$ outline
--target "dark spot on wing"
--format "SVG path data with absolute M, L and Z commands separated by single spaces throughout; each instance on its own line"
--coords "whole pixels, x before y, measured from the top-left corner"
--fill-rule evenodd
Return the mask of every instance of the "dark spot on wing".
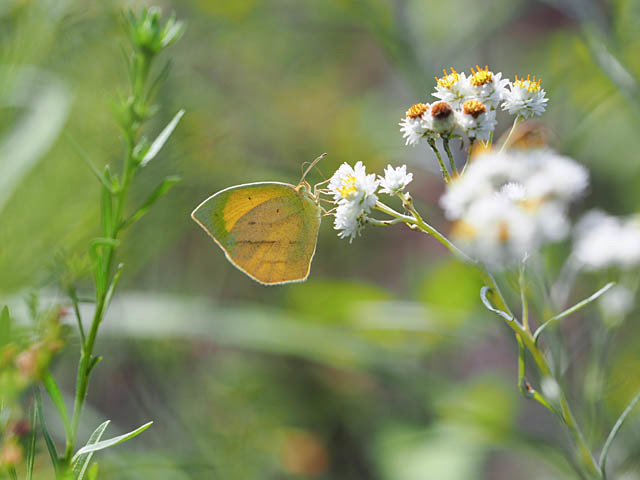
M 250 221 L 249 220 L 248 225 L 254 225 L 257 223 L 254 221 Z
M 251 200 L 251 198 L 252 197 L 248 196 L 248 200 Z
M 263 244 L 273 244 L 280 243 L 277 241 L 257 240 L 236 240 L 236 243 L 239 244 L 262 245 Z
M 279 213 L 279 209 L 276 209 L 276 213 Z

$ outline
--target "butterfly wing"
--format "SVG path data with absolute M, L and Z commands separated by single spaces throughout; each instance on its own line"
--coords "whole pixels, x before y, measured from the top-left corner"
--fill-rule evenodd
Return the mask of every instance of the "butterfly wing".
M 288 184 L 273 182 L 265 182 L 235 186 L 214 194 L 194 210 L 192 217 L 221 247 L 232 264 L 260 283 L 267 284 L 278 284 L 305 280 L 308 275 L 315 250 L 320 221 L 320 210 L 312 198 Z

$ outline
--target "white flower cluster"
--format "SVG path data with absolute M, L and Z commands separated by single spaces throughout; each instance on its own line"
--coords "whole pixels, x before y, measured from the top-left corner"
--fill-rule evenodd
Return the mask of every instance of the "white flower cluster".
M 560 155 L 548 149 L 538 149 L 502 153 L 490 152 L 477 156 L 463 175 L 452 182 L 440 201 L 448 219 L 455 221 L 452 233 L 463 248 L 474 257 L 487 263 L 494 268 L 522 258 L 545 243 L 558 241 L 566 237 L 569 232 L 569 221 L 567 215 L 568 204 L 585 190 L 588 184 L 588 174 L 586 169 L 571 159 Z
M 367 174 L 363 163 L 359 160 L 353 168 L 348 163 L 343 163 L 330 179 L 328 189 L 336 204 L 334 226 L 340 238 L 349 238 L 350 243 L 354 238 L 360 234 L 369 217 L 368 216 L 378 200 L 377 193 L 396 195 L 403 191 L 413 178 L 412 173 L 407 173 L 405 165 L 395 168 L 389 165 L 384 171 L 385 175 L 377 178 L 375 174 Z
M 590 270 L 596 270 L 613 267 L 627 269 L 640 266 L 640 216 L 638 215 L 627 218 L 615 217 L 597 210 L 586 213 L 576 226 L 574 234 L 575 240 L 573 255 L 581 267 Z
M 529 76 L 525 79 L 516 77 L 514 82 L 502 78 L 502 72 L 494 73 L 486 65 L 484 69 L 476 66 L 468 77 L 465 73 L 459 73 L 452 68 L 450 74 L 443 70 L 444 76 L 440 78 L 436 77 L 436 91 L 432 95 L 440 100 L 432 104 L 424 103 L 415 104 L 407 111 L 404 119 L 400 123 L 402 133 L 407 145 L 416 145 L 423 139 L 432 139 L 439 135 L 446 136 L 455 133 L 465 134 L 471 139 L 488 140 L 496 125 L 496 111 L 499 107 L 518 117 L 527 118 L 540 115 L 545 111 L 547 100 L 540 80 Z

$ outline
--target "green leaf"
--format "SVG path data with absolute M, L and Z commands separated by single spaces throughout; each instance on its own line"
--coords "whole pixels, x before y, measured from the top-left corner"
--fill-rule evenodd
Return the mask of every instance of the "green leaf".
M 514 320 L 513 316 L 493 306 L 491 302 L 488 297 L 488 294 L 492 291 L 491 287 L 485 286 L 481 288 L 480 295 L 482 302 L 487 309 L 497 314 L 506 320 L 510 322 Z
M 8 307 L 4 306 L 0 314 L 0 347 L 10 342 L 11 329 L 11 320 Z
M 103 231 L 104 236 L 106 237 L 111 235 L 113 231 L 113 195 L 110 189 L 103 185 L 101 191 L 101 216 Z M 107 166 L 106 171 L 108 168 L 108 164 Z
M 611 446 L 620 429 L 629 415 L 640 399 L 640 391 L 631 401 L 622 413 L 614 425 L 604 445 L 599 462 L 599 467 L 604 480 L 606 480 L 606 462 L 609 452 Z
M 71 429 L 68 417 L 68 415 L 65 403 L 59 388 L 55 380 L 49 371 L 46 371 L 43 376 L 42 380 L 43 384 L 51 399 L 62 421 L 67 439 L 71 437 Z
M 182 179 L 177 176 L 169 176 L 164 179 L 161 184 L 156 187 L 156 188 L 136 211 L 136 212 L 123 222 L 121 228 L 125 228 L 135 223 L 143 216 L 147 213 L 156 201 L 169 192 L 172 187 Z
M 571 307 L 560 313 L 552 317 L 542 324 L 535 332 L 534 337 L 535 342 L 537 342 L 539 337 L 542 332 L 547 326 L 553 322 L 563 319 L 581 309 L 598 298 L 616 284 L 614 282 L 610 282 L 603 287 L 592 295 Z
M 32 480 L 34 466 L 36 445 L 36 439 L 37 435 L 36 431 L 37 425 L 37 411 L 35 406 L 32 407 L 30 426 L 31 424 L 31 432 L 28 445 L 26 459 L 27 463 L 26 470 L 26 480 Z
M 176 114 L 166 127 L 162 131 L 154 141 L 142 159 L 140 165 L 144 166 L 150 162 L 157 154 L 161 149 L 172 133 L 185 112 L 185 111 L 181 109 Z
M 12 466 L 8 468 L 9 474 L 12 480 L 18 480 L 17 473 L 15 469 L 16 468 Z
M 39 388 L 35 388 L 35 396 L 38 416 L 40 425 L 51 460 L 55 471 L 57 477 L 59 473 L 59 462 L 58 455 L 57 451 L 46 426 L 43 413 L 41 393 Z
M 72 462 L 75 462 L 80 455 L 105 449 L 122 443 L 138 435 L 151 426 L 154 422 L 148 422 L 135 430 L 126 434 L 106 440 L 95 443 L 91 445 L 87 445 L 78 450 L 74 456 Z
M 96 166 L 92 163 L 88 156 L 72 136 L 65 132 L 65 135 L 67 139 L 71 144 L 74 149 L 85 163 L 97 179 L 101 182 L 103 186 L 111 191 L 112 190 L 112 186 L 104 176 L 100 172 Z
M 94 452 L 89 452 L 80 455 L 76 455 L 75 459 L 72 463 L 73 467 L 73 476 L 75 480 L 82 480 L 85 474 L 93 456 Z M 97 427 L 95 431 L 91 435 L 86 445 L 94 445 L 100 441 L 110 422 L 109 419 Z M 89 478 L 93 477 L 90 470 L 89 474 Z
M 98 476 L 99 468 L 97 463 L 93 463 L 89 469 L 88 474 L 88 480 L 97 480 Z

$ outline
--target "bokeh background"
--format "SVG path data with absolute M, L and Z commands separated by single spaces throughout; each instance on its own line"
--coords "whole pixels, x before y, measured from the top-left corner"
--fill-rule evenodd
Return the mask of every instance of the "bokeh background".
M 152 138 L 180 107 L 187 113 L 160 156 L 136 179 L 130 207 L 137 205 L 164 176 L 178 173 L 184 180 L 128 233 L 118 253 L 126 269 L 95 352 L 105 357 L 93 376 L 81 438 L 107 417 L 113 421 L 113 434 L 154 419 L 154 426 L 134 441 L 100 454 L 101 479 L 299 479 L 445 480 L 571 478 L 561 452 L 568 442 L 547 411 L 520 397 L 516 387 L 516 346 L 503 324 L 480 308 L 480 280 L 432 240 L 403 227 L 368 230 L 351 244 L 336 237 L 329 218 L 322 226 L 310 277 L 305 284 L 263 288 L 233 268 L 188 213 L 217 189 L 263 179 L 297 183 L 302 163 L 329 152 L 309 180 L 320 182 L 342 162 L 364 161 L 371 171 L 405 163 L 415 176 L 410 190 L 421 212 L 445 232 L 448 227 L 436 203 L 444 188 L 428 148 L 405 148 L 397 124 L 410 104 L 430 100 L 434 75 L 451 66 L 461 71 L 484 64 L 508 77 L 530 73 L 541 76 L 550 101 L 543 120 L 553 147 L 587 165 L 592 175 L 591 191 L 575 212 L 597 205 L 617 215 L 637 212 L 639 205 L 640 51 L 640 3 L 636 0 L 448 0 L 186 0 L 155 2 L 188 24 L 185 36 L 164 55 L 174 66 L 157 99 L 161 109 L 146 133 Z M 122 142 L 109 105 L 125 88 L 123 8 L 149 6 L 148 2 L 48 0 L 6 0 L 0 6 L 0 296 L 18 312 L 25 296 L 36 291 L 44 302 L 56 294 L 56 257 L 81 258 L 99 227 L 99 185 L 72 145 L 76 141 L 96 165 L 121 162 Z M 611 341 L 604 385 L 591 402 L 582 395 L 591 335 L 601 327 L 590 311 L 567 322 L 557 335 L 570 345 L 563 365 L 590 442 L 601 444 L 608 429 L 640 384 L 640 339 L 638 322 L 628 322 Z M 632 418 L 621 434 L 618 464 L 628 480 L 640 478 L 640 421 Z M 52 371 L 67 394 L 73 390 L 79 340 L 71 334 Z M 550 275 L 557 273 L 569 247 L 560 244 L 544 258 Z M 598 285 L 588 277 L 580 280 L 570 296 L 578 300 Z M 47 460 L 44 451 L 38 466 L 46 479 Z M 503 117 L 497 133 L 510 128 Z M 88 280 L 79 289 L 91 292 Z

